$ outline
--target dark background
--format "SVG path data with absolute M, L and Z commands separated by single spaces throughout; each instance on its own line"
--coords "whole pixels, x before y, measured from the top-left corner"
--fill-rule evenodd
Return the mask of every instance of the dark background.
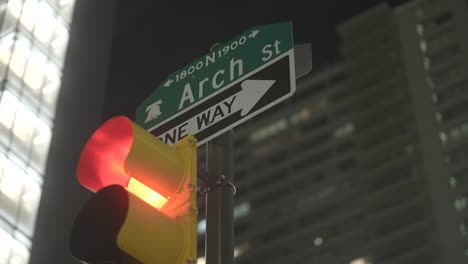
M 197 4 L 179 5 L 140 0 L 138 1 L 123 1 L 118 8 L 117 30 L 112 49 L 111 78 L 109 82 L 109 100 L 106 108 L 109 116 L 120 114 L 133 115 L 136 107 L 169 75 L 207 53 L 213 44 L 227 41 L 254 26 L 292 20 L 295 44 L 311 43 L 312 47 L 313 65 L 319 67 L 336 59 L 339 46 L 335 28 L 341 22 L 383 1 L 373 0 L 350 1 L 344 0 L 312 1 L 286 1 L 256 2 L 229 4 Z M 402 0 L 386 1 L 393 6 L 405 2 Z

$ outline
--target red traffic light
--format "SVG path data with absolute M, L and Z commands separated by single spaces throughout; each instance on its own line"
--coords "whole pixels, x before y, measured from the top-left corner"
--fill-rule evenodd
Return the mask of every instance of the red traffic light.
M 115 184 L 122 186 L 130 192 L 144 200 L 156 208 L 161 209 L 167 202 L 169 198 L 181 188 L 185 180 L 186 170 L 182 156 L 177 150 L 166 145 L 124 116 L 119 116 L 109 120 L 96 130 L 85 146 L 81 154 L 77 170 L 77 178 L 82 185 L 95 192 L 107 186 Z

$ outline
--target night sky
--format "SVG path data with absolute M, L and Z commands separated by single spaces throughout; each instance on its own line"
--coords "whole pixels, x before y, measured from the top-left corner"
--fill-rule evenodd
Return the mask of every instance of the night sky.
M 121 114 L 133 117 L 136 107 L 170 74 L 207 53 L 214 43 L 227 41 L 254 26 L 278 22 L 293 21 L 294 39 L 296 44 L 310 43 L 312 47 L 313 65 L 319 67 L 334 60 L 337 56 L 338 39 L 335 28 L 340 23 L 385 0 L 337 0 L 315 1 L 270 1 L 266 3 L 241 3 L 229 5 L 217 3 L 211 4 L 169 4 L 164 1 L 135 0 L 122 2 L 116 28 L 109 85 L 111 95 L 107 105 L 106 117 Z M 404 0 L 389 0 L 388 3 L 392 6 L 405 2 Z

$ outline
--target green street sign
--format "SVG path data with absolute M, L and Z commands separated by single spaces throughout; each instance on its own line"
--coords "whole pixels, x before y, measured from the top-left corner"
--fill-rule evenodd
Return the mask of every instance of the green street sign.
M 172 74 L 137 108 L 136 117 L 136 123 L 159 137 L 168 144 L 173 144 L 188 133 L 196 136 L 200 145 L 228 129 L 244 121 L 291 96 L 295 90 L 294 61 L 292 27 L 291 23 L 287 22 L 254 27 L 224 44 L 219 45 L 209 53 Z M 267 72 L 270 65 L 276 70 L 271 73 Z M 287 84 L 282 84 L 278 77 L 287 80 Z M 239 112 L 239 118 L 232 118 L 236 114 L 235 110 Z M 260 72 L 266 72 L 266 75 L 257 76 Z M 256 76 L 259 78 L 251 80 L 245 80 Z M 203 116 L 208 123 L 200 121 Z M 230 116 L 230 124 L 225 121 Z M 217 126 L 216 123 L 225 123 Z M 288 66 L 277 66 L 283 64 Z

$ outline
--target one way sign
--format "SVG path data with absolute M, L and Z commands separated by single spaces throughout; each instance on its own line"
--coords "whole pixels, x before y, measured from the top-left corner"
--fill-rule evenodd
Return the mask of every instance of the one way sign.
M 136 119 L 137 123 L 155 135 L 167 144 L 171 145 L 188 135 L 194 135 L 200 145 L 279 103 L 292 95 L 295 91 L 295 80 L 294 55 L 291 23 L 279 23 L 254 28 L 244 33 L 170 76 L 138 109 Z

